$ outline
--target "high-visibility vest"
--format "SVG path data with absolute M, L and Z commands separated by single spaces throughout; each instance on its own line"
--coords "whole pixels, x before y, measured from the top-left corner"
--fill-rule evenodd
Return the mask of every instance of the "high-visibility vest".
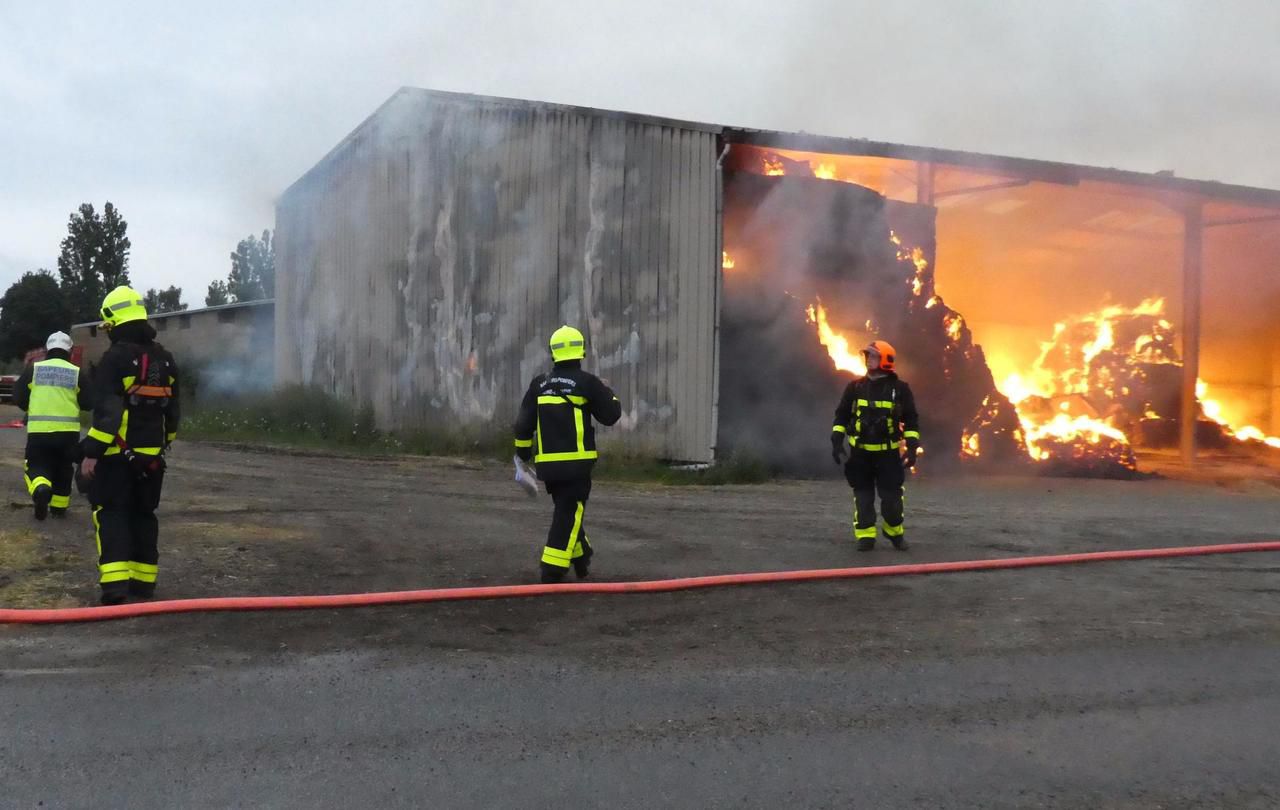
M 48 359 L 34 364 L 32 380 L 30 384 L 31 395 L 29 400 L 27 429 L 29 433 L 80 432 L 79 369 L 72 363 L 59 359 Z

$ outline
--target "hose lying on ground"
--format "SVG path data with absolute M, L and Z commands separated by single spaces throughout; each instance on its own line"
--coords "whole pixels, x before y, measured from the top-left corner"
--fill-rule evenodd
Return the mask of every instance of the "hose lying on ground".
M 0 609 L 0 623 L 54 623 L 96 621 L 154 615 L 201 612 L 338 608 L 447 601 L 581 594 L 614 594 L 663 592 L 740 585 L 1001 570 L 1107 561 L 1156 559 L 1253 552 L 1280 551 L 1280 540 L 1203 546 L 1128 550 L 1009 558 L 845 568 L 734 574 L 633 582 L 588 582 L 547 585 L 516 585 L 444 588 L 393 592 L 323 595 L 197 598 L 99 607 L 48 609 Z

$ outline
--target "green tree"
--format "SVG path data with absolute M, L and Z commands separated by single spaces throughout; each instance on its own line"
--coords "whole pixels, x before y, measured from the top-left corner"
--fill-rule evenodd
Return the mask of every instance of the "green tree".
M 205 301 L 205 306 L 221 306 L 230 303 L 230 298 L 226 282 L 219 280 L 210 283 L 206 294 Z
M 267 228 L 259 238 L 252 235 L 239 242 L 234 252 L 230 254 L 232 265 L 226 284 L 227 292 L 232 301 L 241 302 L 268 299 L 274 296 L 274 248 L 271 231 Z
M 105 294 L 117 286 L 129 284 L 128 266 L 131 243 L 127 235 L 127 223 L 112 203 L 107 201 L 100 216 L 91 203 L 84 203 L 68 219 L 68 234 L 61 242 L 58 270 L 64 297 L 75 321 L 90 321 L 100 317 L 101 302 Z
M 171 286 L 166 290 L 148 289 L 144 296 L 144 303 L 149 315 L 185 311 L 189 306 L 181 301 L 182 289 L 175 286 Z
M 0 297 L 0 360 L 21 358 L 28 350 L 45 346 L 48 335 L 56 331 L 69 331 L 72 318 L 62 291 L 53 275 L 45 269 L 32 273 L 26 273 Z

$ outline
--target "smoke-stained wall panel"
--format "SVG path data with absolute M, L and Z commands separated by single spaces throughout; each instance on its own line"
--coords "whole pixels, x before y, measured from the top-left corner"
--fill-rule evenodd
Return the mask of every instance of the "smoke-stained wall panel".
M 644 450 L 672 459 L 711 461 L 715 350 L 711 344 L 718 268 L 715 181 L 716 135 L 712 129 L 557 107 L 406 90 L 401 91 L 283 195 L 277 207 L 277 369 L 280 382 L 310 384 L 373 409 L 381 426 L 400 429 L 509 424 L 528 378 L 547 366 L 546 338 L 562 322 L 573 322 L 588 334 L 589 365 L 616 387 L 624 404 L 623 436 Z

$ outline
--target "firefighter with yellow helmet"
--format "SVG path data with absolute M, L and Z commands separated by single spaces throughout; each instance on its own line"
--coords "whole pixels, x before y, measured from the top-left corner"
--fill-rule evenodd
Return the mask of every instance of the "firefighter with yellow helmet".
M 78 367 L 71 362 L 72 339 L 60 330 L 47 338 L 45 358 L 33 364 L 23 371 L 14 388 L 15 405 L 27 412 L 27 441 L 24 466 L 24 476 L 33 505 L 35 518 L 42 521 L 51 514 L 56 518 L 64 518 L 70 505 L 75 461 L 79 459 L 81 412 L 92 408 L 89 388 Z
M 591 472 L 598 457 L 593 420 L 610 427 L 621 418 L 621 405 L 616 395 L 601 379 L 582 369 L 586 343 L 582 332 L 566 324 L 555 331 L 549 341 L 553 364 L 551 372 L 534 376 L 523 399 L 514 428 L 516 454 L 523 461 L 532 460 L 554 503 L 553 517 L 541 559 L 541 581 L 548 584 L 563 580 L 571 566 L 579 579 L 587 577 L 593 551 L 585 529 L 583 513 L 592 488 Z
M 178 368 L 171 354 L 155 341 L 156 331 L 150 326 L 142 295 L 123 285 L 107 295 L 102 304 L 103 325 L 112 343 L 96 367 L 93 382 L 93 423 L 83 443 L 82 477 L 87 480 L 99 553 L 99 570 L 103 604 L 119 604 L 129 597 L 148 598 L 154 595 L 158 573 L 158 522 L 155 512 L 159 505 L 165 470 L 164 452 L 176 438 L 180 419 Z
M 903 550 L 907 547 L 905 536 L 904 497 L 905 469 L 915 465 L 920 446 L 919 419 L 911 389 L 895 372 L 896 352 L 889 343 L 876 339 L 862 351 L 867 370 L 865 375 L 848 383 L 836 411 L 831 435 L 833 457 L 837 464 L 844 464 L 845 474 L 854 495 L 854 534 L 859 551 L 873 550 L 877 537 L 876 494 L 880 496 L 884 534 L 896 549 Z

